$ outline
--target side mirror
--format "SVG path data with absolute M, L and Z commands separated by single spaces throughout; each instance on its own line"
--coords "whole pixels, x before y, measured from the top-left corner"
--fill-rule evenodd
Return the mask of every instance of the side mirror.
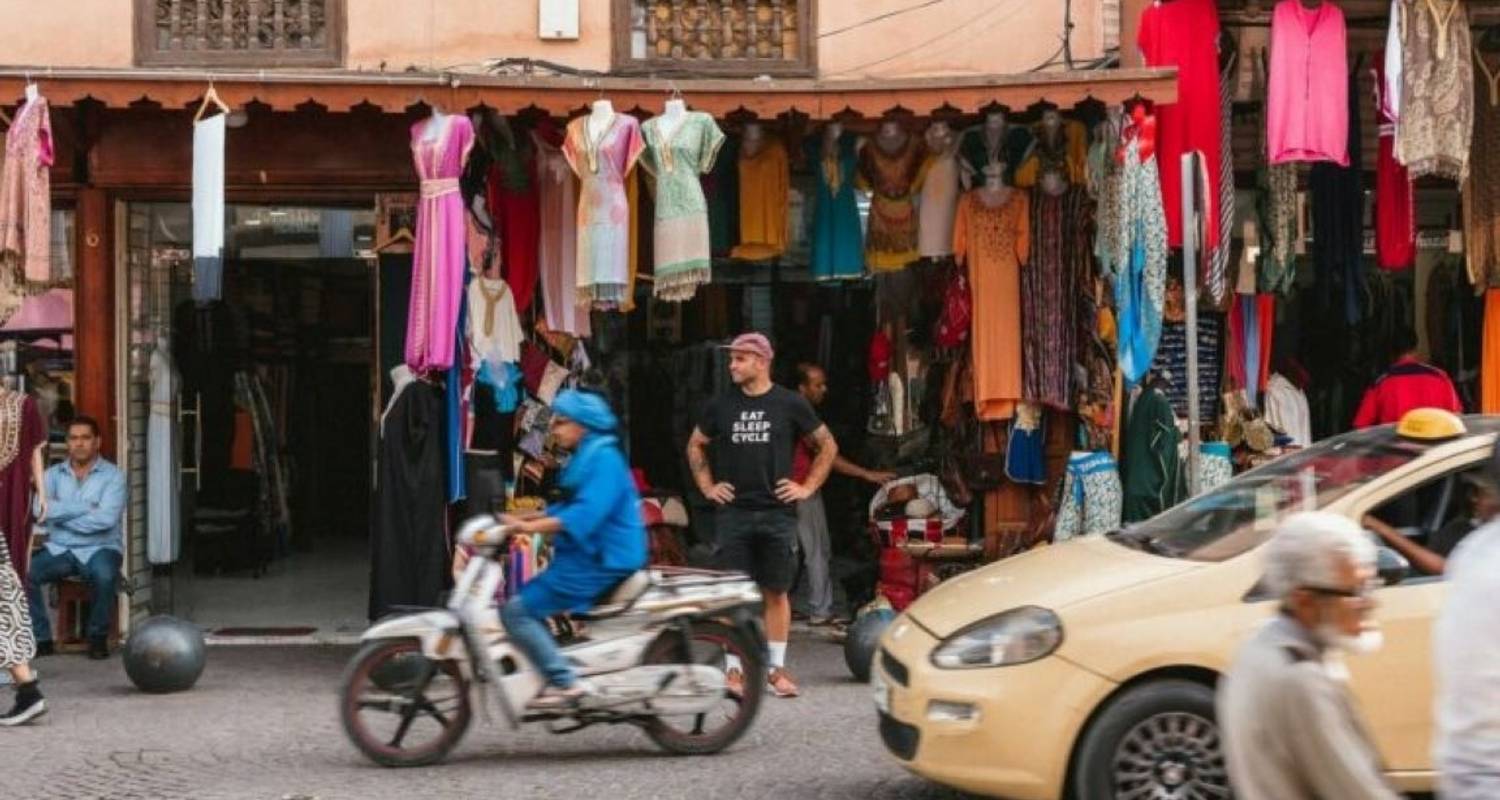
M 1377 550 L 1377 573 L 1383 585 L 1388 586 L 1400 584 L 1410 575 L 1411 567 L 1407 559 L 1394 549 L 1381 545 Z

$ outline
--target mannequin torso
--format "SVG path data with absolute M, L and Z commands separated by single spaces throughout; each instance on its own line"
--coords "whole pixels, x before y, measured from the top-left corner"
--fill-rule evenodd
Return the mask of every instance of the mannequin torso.
M 587 124 L 587 129 L 590 140 L 597 145 L 608 132 L 616 114 L 611 102 L 605 98 L 593 102 Z

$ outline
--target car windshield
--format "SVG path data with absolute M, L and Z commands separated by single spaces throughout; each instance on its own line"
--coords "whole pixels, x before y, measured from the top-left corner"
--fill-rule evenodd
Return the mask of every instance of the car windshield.
M 1362 485 L 1421 456 L 1427 448 L 1422 444 L 1399 440 L 1370 441 L 1368 437 L 1353 436 L 1336 438 L 1291 454 L 1241 475 L 1219 488 L 1189 500 L 1150 519 L 1109 535 L 1117 543 L 1159 555 L 1213 563 L 1235 557 L 1265 542 L 1282 518 L 1296 511 L 1322 509 Z

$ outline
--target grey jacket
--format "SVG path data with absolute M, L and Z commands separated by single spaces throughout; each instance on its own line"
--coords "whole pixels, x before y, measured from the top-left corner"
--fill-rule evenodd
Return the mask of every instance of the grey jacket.
M 1328 670 L 1321 649 L 1299 622 L 1280 614 L 1257 632 L 1241 649 L 1217 693 L 1217 713 L 1235 796 L 1241 800 L 1400 800 L 1384 779 L 1378 755 L 1343 681 Z

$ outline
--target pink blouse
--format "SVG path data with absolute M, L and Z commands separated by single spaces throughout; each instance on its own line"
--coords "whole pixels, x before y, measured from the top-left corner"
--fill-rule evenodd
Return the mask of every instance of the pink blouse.
M 1275 9 L 1271 29 L 1271 52 L 1268 93 L 1267 135 L 1270 163 L 1331 161 L 1348 167 L 1348 77 L 1345 17 L 1338 6 L 1325 0 L 1317 9 L 1306 9 L 1300 0 L 1281 0 Z

